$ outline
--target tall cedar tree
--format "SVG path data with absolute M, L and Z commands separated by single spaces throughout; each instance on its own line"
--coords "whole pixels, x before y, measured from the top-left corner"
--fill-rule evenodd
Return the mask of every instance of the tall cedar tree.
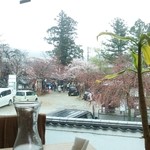
M 140 35 L 146 33 L 150 32 L 150 23 L 146 24 L 140 19 L 136 20 L 138 21 L 135 21 L 134 25 L 130 28 L 129 32 L 131 36 L 132 38 L 133 36 L 133 40 L 134 38 L 137 42 L 140 38 Z M 136 52 L 138 48 L 137 46 L 132 44 L 132 50 L 133 48 Z
M 112 63 L 112 61 L 113 61 L 126 52 L 127 48 L 127 42 L 125 41 L 119 40 L 115 38 L 111 37 L 107 42 L 103 43 L 105 47 L 104 46 L 104 50 L 102 50 L 102 54 L 105 59 Z M 116 18 L 112 21 L 111 26 L 113 29 L 113 33 L 123 37 L 127 35 L 128 29 L 124 21 L 120 18 Z
M 82 58 L 83 56 L 83 51 L 80 47 L 80 46 L 75 44 L 75 39 L 77 34 L 76 32 L 76 28 L 77 22 L 75 21 L 71 18 L 67 16 L 64 12 L 65 11 L 61 11 L 55 20 L 57 21 L 57 26 L 54 26 L 47 30 L 49 38 L 48 36 L 47 40 L 49 44 L 53 44 L 54 48 L 53 50 L 49 52 L 50 55 L 55 57 L 56 59 L 57 57 L 58 63 L 59 63 L 65 66 L 71 63 L 74 58 Z

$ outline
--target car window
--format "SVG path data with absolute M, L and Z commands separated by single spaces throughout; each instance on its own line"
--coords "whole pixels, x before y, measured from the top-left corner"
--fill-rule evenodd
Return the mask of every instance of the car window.
M 35 95 L 34 92 L 28 91 L 30 92 L 26 92 L 26 95 L 29 96 Z
M 70 90 L 76 90 L 76 87 L 70 87 Z
M 8 90 L 1 92 L 0 96 L 1 95 L 2 96 L 6 96 L 10 94 L 11 94 L 11 90 Z
M 91 113 L 89 113 L 85 114 L 77 117 L 79 118 L 92 119 L 93 117 Z
M 87 116 L 88 119 L 93 119 L 93 115 L 90 113 L 88 113 Z
M 25 96 L 25 92 L 18 92 L 17 91 L 16 96 Z

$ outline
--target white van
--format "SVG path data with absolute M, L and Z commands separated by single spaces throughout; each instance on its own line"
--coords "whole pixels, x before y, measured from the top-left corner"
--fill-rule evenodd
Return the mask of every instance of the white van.
M 7 105 L 11 105 L 13 102 L 13 97 L 12 90 L 9 88 L 0 88 L 0 107 Z
M 13 102 L 24 101 L 37 101 L 38 99 L 38 97 L 34 91 L 30 90 L 18 90 L 15 95 L 13 99 Z

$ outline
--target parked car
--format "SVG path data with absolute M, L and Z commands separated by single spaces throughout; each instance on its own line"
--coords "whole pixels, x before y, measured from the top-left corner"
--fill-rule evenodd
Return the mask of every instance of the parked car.
M 62 109 L 64 110 L 55 111 L 48 114 L 47 113 L 47 118 L 52 117 L 60 117 L 75 118 L 80 118 L 89 119 L 93 119 L 93 116 L 91 112 L 86 110 L 74 109 Z
M 37 101 L 38 99 L 38 97 L 34 91 L 30 90 L 18 90 L 15 95 L 13 99 L 14 102 L 23 101 Z
M 14 97 L 12 90 L 13 89 L 7 88 L 0 88 L 0 107 L 7 105 L 11 105 L 13 102 L 13 95 Z
M 69 86 L 68 96 L 78 96 L 79 94 L 79 92 L 75 86 L 71 86 L 70 88 Z

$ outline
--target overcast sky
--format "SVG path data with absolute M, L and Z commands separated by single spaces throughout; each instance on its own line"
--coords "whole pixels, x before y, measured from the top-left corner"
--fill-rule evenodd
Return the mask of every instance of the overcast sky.
M 117 0 L 30 0 L 32 1 L 27 3 L 21 4 L 18 2 L 21 0 L 0 0 L 0 36 L 1 34 L 0 40 L 2 43 L 6 43 L 10 45 L 10 47 L 24 50 L 37 52 L 41 51 L 50 50 L 51 46 L 45 41 L 42 39 L 47 35 L 46 30 L 56 24 L 54 20 L 62 9 L 67 15 L 71 17 L 78 22 L 77 28 L 78 38 L 77 42 L 85 47 L 97 47 L 98 43 L 96 40 L 96 36 L 101 32 L 107 30 L 109 31 L 110 23 L 114 18 L 119 17 L 125 20 L 128 26 L 132 25 L 136 20 L 140 18 L 146 23 L 150 23 L 150 15 L 149 11 L 150 1 L 148 0 L 123 0 L 125 1 Z

